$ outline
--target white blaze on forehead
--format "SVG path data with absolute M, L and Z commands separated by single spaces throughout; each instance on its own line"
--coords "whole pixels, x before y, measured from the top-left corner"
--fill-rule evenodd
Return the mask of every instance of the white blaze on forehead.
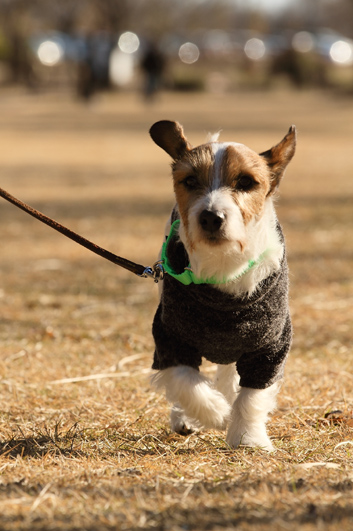
M 220 187 L 221 183 L 221 171 L 222 161 L 225 153 L 228 147 L 231 146 L 239 150 L 248 149 L 244 144 L 232 142 L 218 143 L 220 142 L 212 142 L 211 145 L 212 152 L 214 156 L 214 169 L 213 174 L 212 189 L 214 190 Z
M 240 149 L 244 148 L 248 150 L 250 148 L 247 148 L 244 144 L 240 143 L 232 142 L 213 142 L 211 147 L 214 154 L 215 155 L 220 151 L 225 151 L 227 147 L 232 146 L 236 148 L 240 148 Z

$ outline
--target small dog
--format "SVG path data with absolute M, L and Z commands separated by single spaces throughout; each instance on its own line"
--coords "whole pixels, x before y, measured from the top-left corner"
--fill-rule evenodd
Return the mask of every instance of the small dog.
M 166 273 L 162 282 L 161 299 L 153 323 L 153 334 L 156 348 L 152 368 L 158 371 L 151 380 L 158 389 L 165 388 L 167 399 L 172 402 L 171 429 L 183 435 L 201 427 L 227 430 L 227 443 L 235 448 L 240 444 L 274 450 L 265 428 L 268 414 L 273 410 L 285 362 L 290 349 L 292 332 L 288 303 L 288 276 L 283 235 L 273 205 L 273 197 L 287 166 L 295 153 L 296 131 L 293 125 L 281 142 L 259 155 L 241 143 L 220 143 L 216 134 L 206 143 L 194 148 L 189 144 L 180 123 L 160 120 L 151 127 L 150 134 L 155 143 L 173 158 L 172 170 L 176 203 L 166 229 L 166 237 L 161 257 Z M 198 371 L 203 357 L 218 365 L 215 381 L 211 381 Z

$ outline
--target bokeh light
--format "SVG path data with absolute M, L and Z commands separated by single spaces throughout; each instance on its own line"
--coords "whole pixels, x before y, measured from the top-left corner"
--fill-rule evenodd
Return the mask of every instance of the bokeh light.
M 252 60 L 256 61 L 261 60 L 264 56 L 266 52 L 266 48 L 264 43 L 261 39 L 257 38 L 251 38 L 245 43 L 244 50 L 244 51 L 247 57 Z
M 313 50 L 315 45 L 314 38 L 312 34 L 306 31 L 301 31 L 296 33 L 293 37 L 292 42 L 292 46 L 295 51 L 302 53 L 307 53 Z
M 38 48 L 37 53 L 39 59 L 42 64 L 46 66 L 53 66 L 60 62 L 64 55 L 64 50 L 60 43 L 50 40 L 42 42 Z
M 187 42 L 180 46 L 179 51 L 179 57 L 181 61 L 187 64 L 193 64 L 199 59 L 200 53 L 198 46 L 196 44 L 189 42 Z
M 128 31 L 129 32 L 124 32 L 119 38 L 118 42 L 118 46 L 121 51 L 128 54 L 132 54 L 134 53 L 139 49 L 140 45 L 140 41 L 138 37 L 135 33 Z
M 338 40 L 332 44 L 331 48 L 329 53 L 332 60 L 336 63 L 344 65 L 351 64 L 353 63 L 353 50 L 352 46 L 349 42 L 342 40 Z

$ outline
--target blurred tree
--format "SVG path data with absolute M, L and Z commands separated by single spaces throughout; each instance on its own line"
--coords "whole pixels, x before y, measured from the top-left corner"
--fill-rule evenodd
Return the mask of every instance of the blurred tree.
M 31 4 L 33 5 L 31 11 L 32 15 L 33 29 L 35 29 L 35 26 L 40 24 L 44 29 L 54 29 L 67 34 L 72 34 L 77 30 L 77 26 L 80 15 L 86 7 L 86 0 L 75 0 L 73 3 L 72 0 L 60 0 L 60 2 L 52 0 L 37 0 Z
M 329 26 L 330 27 L 343 34 L 348 37 L 353 38 L 353 0 L 326 0 L 324 4 L 324 13 L 325 21 L 327 21 Z
M 129 19 L 130 26 L 133 30 L 153 38 L 157 39 L 168 34 L 187 34 L 197 30 L 220 29 L 231 30 L 233 26 L 234 12 L 234 7 L 232 3 L 227 0 L 205 0 L 201 1 L 179 0 L 136 0 L 131 3 L 134 7 L 130 8 Z
M 95 17 L 96 25 L 97 29 L 113 32 L 115 33 L 123 30 L 127 28 L 130 21 L 131 15 L 135 8 L 136 1 L 132 0 L 91 0 L 92 5 Z
M 0 30 L 3 36 L 6 52 L 2 58 L 8 68 L 9 76 L 9 81 L 15 83 L 20 82 L 24 83 L 28 86 L 33 87 L 35 83 L 35 78 L 32 65 L 32 60 L 30 51 L 27 42 L 31 27 L 29 14 L 32 7 L 36 2 L 36 0 L 29 2 L 25 0 L 0 0 Z
M 35 79 L 32 63 L 33 58 L 27 44 L 31 35 L 49 30 L 56 30 L 75 37 L 90 38 L 93 47 L 102 42 L 104 34 L 114 46 L 119 33 L 128 30 L 136 32 L 143 41 L 166 42 L 165 37 L 170 37 L 169 42 L 175 37 L 175 43 L 181 37 L 186 39 L 201 38 L 206 31 L 216 29 L 232 32 L 244 29 L 250 29 L 263 33 L 283 33 L 290 37 L 286 30 L 296 31 L 305 29 L 312 30 L 324 26 L 333 28 L 347 36 L 353 37 L 353 0 L 297 0 L 291 3 L 287 10 L 269 13 L 252 9 L 254 4 L 243 0 L 71 0 L 0 0 L 0 61 L 6 64 L 9 80 L 34 86 Z

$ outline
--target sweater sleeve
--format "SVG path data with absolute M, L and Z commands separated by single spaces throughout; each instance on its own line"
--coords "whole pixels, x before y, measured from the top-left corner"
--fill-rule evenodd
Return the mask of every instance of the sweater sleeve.
M 254 389 L 265 389 L 283 377 L 285 363 L 290 349 L 292 337 L 292 328 L 289 314 L 288 314 L 281 334 L 276 341 L 264 348 L 261 348 L 253 352 L 242 355 L 236 364 L 240 379 L 239 383 L 241 387 L 246 387 Z
M 162 305 L 160 304 L 155 315 L 153 326 L 153 334 L 155 342 L 155 351 L 152 369 L 157 370 L 162 370 L 171 367 L 181 365 L 186 365 L 198 369 L 202 362 L 202 357 L 196 348 L 181 339 L 180 334 L 174 331 L 172 326 L 167 328 L 162 322 Z

